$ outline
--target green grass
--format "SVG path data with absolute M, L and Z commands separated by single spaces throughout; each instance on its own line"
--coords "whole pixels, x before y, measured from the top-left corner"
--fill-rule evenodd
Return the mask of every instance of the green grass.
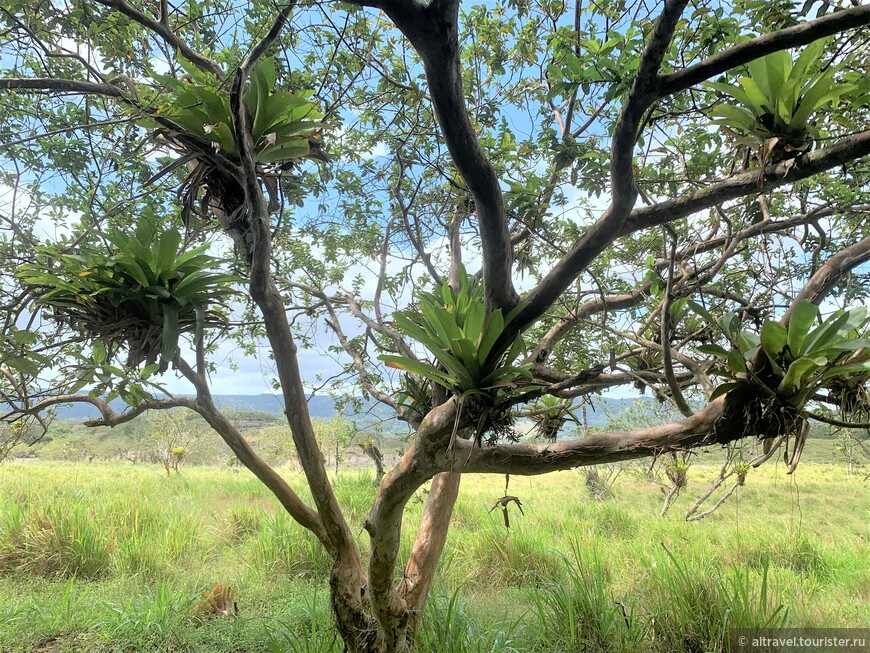
M 622 474 L 613 501 L 593 502 L 587 496 L 581 471 L 511 480 L 510 491 L 522 499 L 525 516 L 510 506 L 512 530 L 506 530 L 499 512 L 488 511 L 504 491 L 504 477 L 475 476 L 464 479 L 451 533 L 418 641 L 420 651 L 547 651 L 628 652 L 725 651 L 728 627 L 773 625 L 855 627 L 870 623 L 870 493 L 860 477 L 848 477 L 841 468 L 804 461 L 794 477 L 786 476 L 782 464 L 752 471 L 745 486 L 715 514 L 697 523 L 686 523 L 681 516 L 718 471 L 713 465 L 693 466 L 688 487 L 666 518 L 658 518 L 662 494 L 638 475 Z M 157 465 L 26 462 L 0 465 L 0 651 L 342 651 L 330 622 L 326 581 L 330 562 L 314 539 L 280 511 L 277 503 L 250 474 L 195 466 L 169 478 Z M 375 491 L 370 472 L 343 470 L 335 485 L 364 552 L 368 545 L 361 524 Z M 208 617 L 194 609 L 214 582 L 237 587 L 238 618 Z M 425 496 L 425 487 L 410 503 L 401 551 L 407 556 Z M 283 470 L 290 483 L 306 497 L 299 473 Z

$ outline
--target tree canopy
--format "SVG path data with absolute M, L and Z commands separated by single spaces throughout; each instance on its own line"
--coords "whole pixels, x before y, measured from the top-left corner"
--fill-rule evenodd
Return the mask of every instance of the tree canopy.
M 796 467 L 810 417 L 853 426 L 869 421 L 866 293 L 870 290 L 868 199 L 870 6 L 845 3 L 673 0 L 658 3 L 500 0 L 473 6 L 454 0 L 364 0 L 342 3 L 68 1 L 36 4 L 13 0 L 0 9 L 0 231 L 4 324 L 0 354 L 8 442 L 39 436 L 52 405 L 88 401 L 101 410 L 95 424 L 116 425 L 149 410 L 183 406 L 199 413 L 302 526 L 313 531 L 336 561 L 331 581 L 336 622 L 350 650 L 394 651 L 410 646 L 443 547 L 462 472 L 532 474 L 761 438 L 768 456 L 781 446 Z M 343 369 L 320 386 L 353 399 L 367 396 L 392 408 L 414 433 L 402 461 L 386 475 L 364 526 L 371 540 L 367 566 L 334 495 L 309 418 L 297 356 L 300 347 L 336 356 Z M 209 379 L 228 340 L 246 355 L 266 343 L 314 505 L 308 505 L 256 453 L 210 399 Z M 632 386 L 678 408 L 684 420 L 623 432 L 560 438 L 566 410 L 611 388 Z M 403 508 L 416 489 L 431 479 L 431 492 L 400 582 L 395 582 Z M 540 440 L 517 442 L 516 414 L 540 418 Z M 160 381 L 175 373 L 190 381 L 193 396 L 166 396 Z M 105 399 L 121 396 L 130 408 L 116 413 Z

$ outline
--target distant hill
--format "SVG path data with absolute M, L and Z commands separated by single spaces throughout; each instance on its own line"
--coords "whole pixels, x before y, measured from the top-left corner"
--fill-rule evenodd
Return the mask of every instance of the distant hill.
M 283 411 L 282 399 L 276 395 L 267 394 L 257 395 L 213 395 L 214 401 L 220 408 L 246 412 L 259 412 L 277 416 L 281 415 Z M 56 414 L 59 419 L 85 420 L 99 416 L 99 412 L 92 404 L 82 403 L 57 406 Z M 308 404 L 309 411 L 312 417 L 325 418 L 331 417 L 337 414 L 335 403 L 330 397 L 320 395 L 309 398 Z M 123 411 L 128 406 L 119 398 L 110 402 L 110 406 L 117 412 Z
M 214 395 L 214 400 L 219 407 L 228 410 L 264 413 L 279 417 L 283 412 L 283 404 L 280 396 L 269 394 L 257 395 Z M 594 401 L 594 407 L 587 408 L 587 420 L 590 427 L 604 427 L 610 418 L 628 409 L 636 409 L 633 399 L 625 399 L 597 397 Z M 80 421 L 100 416 L 95 406 L 84 403 L 57 406 L 56 418 Z M 308 407 L 312 417 L 321 418 L 329 418 L 338 415 L 335 403 L 330 397 L 319 395 L 309 398 Z M 390 410 L 374 401 L 364 404 L 362 411 L 358 413 L 344 412 L 346 416 L 353 419 L 384 419 L 390 416 Z M 116 399 L 110 403 L 114 411 L 121 412 L 128 406 L 120 399 Z M 642 405 L 653 401 L 650 399 L 642 400 Z M 578 420 L 580 415 L 577 409 Z

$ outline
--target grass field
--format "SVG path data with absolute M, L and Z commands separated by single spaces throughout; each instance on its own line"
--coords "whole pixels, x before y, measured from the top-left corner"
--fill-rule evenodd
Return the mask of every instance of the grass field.
M 658 517 L 662 494 L 638 475 L 622 474 L 613 501 L 592 502 L 585 491 L 582 472 L 564 472 L 541 478 L 512 478 L 509 491 L 522 499 L 525 516 L 511 508 L 511 530 L 506 530 L 499 511 L 488 511 L 504 490 L 504 477 L 467 476 L 420 638 L 421 651 L 653 651 L 725 651 L 729 626 L 785 625 L 855 627 L 870 624 L 870 492 L 860 476 L 847 477 L 842 468 L 808 461 L 790 478 L 780 462 L 752 472 L 746 485 L 719 511 L 703 521 L 687 524 L 681 516 L 717 472 L 713 465 L 692 468 L 689 488 L 665 518 Z M 248 473 L 195 467 L 170 478 L 156 465 L 19 462 L 0 465 L 0 649 L 4 651 L 341 651 L 330 625 L 325 580 L 329 563 L 316 541 L 278 511 L 277 501 Z M 370 471 L 348 469 L 336 479 L 337 493 L 357 531 L 374 494 Z M 204 591 L 216 582 L 237 587 L 238 617 L 207 616 L 197 609 Z M 424 500 L 425 488 L 411 501 L 403 539 L 406 553 Z M 304 487 L 296 472 L 285 471 L 298 490 Z

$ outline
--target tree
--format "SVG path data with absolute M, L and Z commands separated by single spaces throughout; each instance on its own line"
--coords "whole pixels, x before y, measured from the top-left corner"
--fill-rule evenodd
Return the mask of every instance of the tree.
M 815 307 L 853 306 L 867 296 L 868 278 L 858 267 L 870 258 L 867 212 L 868 96 L 866 27 L 870 7 L 822 3 L 813 17 L 794 13 L 790 3 L 741 0 L 733 5 L 667 0 L 651 12 L 644 3 L 509 2 L 460 10 L 459 0 L 366 0 L 325 6 L 155 2 L 136 7 L 122 0 L 43 5 L 14 0 L 2 8 L 3 183 L 10 188 L 3 210 L 5 421 L 31 423 L 57 403 L 90 402 L 102 413 L 92 424 L 117 425 L 147 411 L 183 406 L 200 414 L 300 525 L 314 533 L 335 561 L 330 580 L 336 626 L 351 651 L 403 651 L 411 646 L 443 547 L 463 472 L 532 475 L 756 438 L 790 447 L 796 465 L 813 402 L 835 401 L 837 382 L 868 372 L 865 313 L 842 310 L 817 327 Z M 326 329 L 346 371 L 334 380 L 338 392 L 352 377 L 365 394 L 390 407 L 415 430 L 408 450 L 383 480 L 363 526 L 371 541 L 366 565 L 334 494 L 307 409 L 297 347 L 322 347 Z M 248 351 L 267 340 L 293 438 L 313 501 L 309 506 L 251 447 L 212 401 L 208 376 L 219 341 L 232 336 Z M 554 442 L 513 443 L 512 411 L 546 394 L 568 400 L 633 383 L 676 405 L 686 418 L 673 423 Z M 420 485 L 431 480 L 429 497 L 403 572 L 397 575 L 404 506 Z M 154 383 L 173 371 L 190 381 L 195 397 L 165 397 Z M 791 333 L 829 345 L 805 358 L 787 343 Z M 207 259 L 200 242 L 233 251 L 222 260 Z M 117 414 L 101 395 L 120 395 L 131 407 Z M 860 408 L 833 422 L 855 425 L 866 419 Z
M 200 436 L 196 424 L 191 424 L 175 411 L 163 411 L 149 415 L 150 433 L 143 439 L 156 449 L 156 455 L 165 468 L 168 477 L 173 470 L 178 474 L 192 451 L 195 447 Z

